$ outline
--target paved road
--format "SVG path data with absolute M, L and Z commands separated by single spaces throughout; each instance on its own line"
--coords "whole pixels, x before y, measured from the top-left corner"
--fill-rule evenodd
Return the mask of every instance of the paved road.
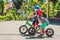
M 42 37 L 32 37 L 32 38 L 28 35 L 23 36 L 20 34 L 18 29 L 20 28 L 18 27 L 26 23 L 24 22 L 26 21 L 7 21 L 5 22 L 0 22 L 0 40 L 60 40 L 60 25 L 53 25 L 51 24 L 47 27 L 46 28 L 50 27 L 54 29 L 55 33 L 53 37 L 49 38 L 45 35 L 45 36 L 41 38 Z

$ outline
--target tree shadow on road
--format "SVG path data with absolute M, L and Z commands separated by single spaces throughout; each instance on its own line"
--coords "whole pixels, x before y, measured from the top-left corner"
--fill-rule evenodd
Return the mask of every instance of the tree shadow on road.
M 19 34 L 0 34 L 1 35 L 21 35 Z
M 19 34 L 22 35 L 24 37 L 26 38 L 24 39 L 39 39 L 50 38 L 54 38 L 52 37 L 42 36 L 38 35 L 37 37 L 29 35 L 30 34 L 23 34 L 25 35 Z
M 31 36 L 29 34 L 19 34 L 24 37 Z
M 38 35 L 37 37 L 29 35 L 30 34 L 19 34 L 23 37 L 25 37 L 25 39 L 39 39 L 50 38 L 54 38 L 52 37 L 42 36 Z
M 37 37 L 28 37 L 24 39 L 39 39 L 50 38 L 54 38 L 52 37 L 42 36 L 38 35 Z

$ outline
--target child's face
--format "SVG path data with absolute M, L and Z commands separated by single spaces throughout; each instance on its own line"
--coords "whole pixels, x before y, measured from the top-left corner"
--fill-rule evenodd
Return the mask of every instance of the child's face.
M 34 9 L 35 13 L 37 9 Z

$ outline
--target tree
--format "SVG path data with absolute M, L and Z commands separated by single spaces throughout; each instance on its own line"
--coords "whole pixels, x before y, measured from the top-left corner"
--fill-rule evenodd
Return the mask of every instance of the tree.
M 54 10 L 54 6 L 53 2 L 50 2 L 50 3 L 49 7 L 50 5 L 49 14 L 50 17 L 54 17 L 55 15 Z
M 60 10 L 60 0 L 58 0 L 58 1 L 55 6 L 54 11 L 55 11 L 55 15 L 59 14 L 58 13 L 58 10 Z
M 22 4 L 22 0 L 13 0 L 13 2 L 15 5 L 16 9 L 20 9 Z
M 3 15 L 4 5 L 4 4 L 3 0 L 0 0 L 0 9 L 1 7 L 0 11 L 0 15 Z
M 54 6 L 57 2 L 57 0 L 49 0 L 52 1 L 54 4 Z
M 53 8 L 54 6 L 52 2 L 50 2 L 49 8 L 50 6 L 49 11 L 49 17 L 54 17 Z M 47 15 L 47 10 L 46 12 L 47 7 L 47 3 L 44 3 L 41 7 L 45 15 L 46 13 Z

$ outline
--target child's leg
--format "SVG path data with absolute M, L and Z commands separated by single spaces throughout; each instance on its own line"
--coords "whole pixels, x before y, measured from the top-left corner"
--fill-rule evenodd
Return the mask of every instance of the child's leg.
M 44 24 L 43 22 L 41 26 L 40 24 L 40 33 L 43 34 L 44 34 L 43 29 L 45 29 L 45 27 L 50 23 L 46 22 Z
M 41 26 L 38 28 L 40 28 L 39 31 L 40 29 L 40 34 L 43 34 Z M 39 23 L 41 23 L 40 19 L 38 18 L 37 18 Z
M 33 28 L 35 26 L 35 22 L 37 21 L 33 21 L 32 26 Z
M 40 34 L 43 35 L 44 33 L 44 31 L 41 27 L 40 29 Z

